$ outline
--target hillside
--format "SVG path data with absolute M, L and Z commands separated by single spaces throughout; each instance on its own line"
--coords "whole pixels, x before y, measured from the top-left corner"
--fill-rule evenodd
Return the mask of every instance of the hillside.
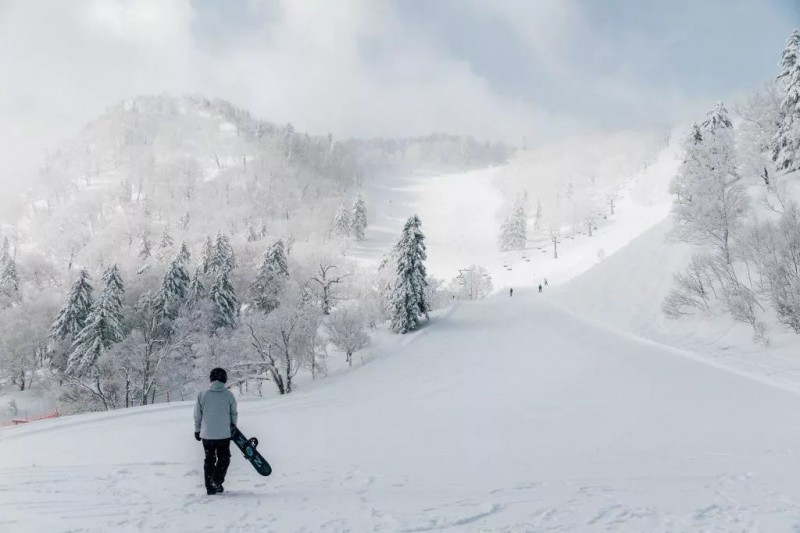
M 140 97 L 114 106 L 46 158 L 37 181 L 29 189 L 24 200 L 6 209 L 0 222 L 0 231 L 19 251 L 46 250 L 45 258 L 57 271 L 77 265 L 93 268 L 110 262 L 136 259 L 147 240 L 155 249 L 165 233 L 175 242 L 186 241 L 192 249 L 220 230 L 239 242 L 269 237 L 301 241 L 324 240 L 337 208 L 350 203 L 366 182 L 418 169 L 466 169 L 504 162 L 509 150 L 505 145 L 481 143 L 465 137 L 434 135 L 425 138 L 363 141 L 302 134 L 290 124 L 280 126 L 252 117 L 249 112 L 222 100 L 161 95 Z
M 555 288 L 553 298 L 562 306 L 580 315 L 618 331 L 629 332 L 643 338 L 697 354 L 710 363 L 789 390 L 800 391 L 800 361 L 797 356 L 797 336 L 790 330 L 774 322 L 770 323 L 770 342 L 768 346 L 752 343 L 752 331 L 748 325 L 733 321 L 722 313 L 698 314 L 678 320 L 667 319 L 662 309 L 663 302 L 673 285 L 673 275 L 687 264 L 693 251 L 692 246 L 668 241 L 667 234 L 672 228 L 672 222 L 668 217 L 635 238 L 628 246 L 581 275 L 565 286 Z
M 662 192 L 679 162 L 674 142 L 659 148 L 587 159 L 619 170 L 604 177 L 602 195 L 614 190 L 616 210 L 599 215 L 592 236 L 573 230 L 564 219 L 558 259 L 553 258 L 547 235 L 534 235 L 525 251 L 497 252 L 496 232 L 509 198 L 509 168 L 520 173 L 521 163 L 456 173 L 420 173 L 365 182 L 363 190 L 375 208 L 365 240 L 346 245 L 344 254 L 373 269 L 409 210 L 420 214 L 428 240 L 430 273 L 445 280 L 472 263 L 488 268 L 497 294 L 479 302 L 460 302 L 438 311 L 421 331 L 401 337 L 373 331 L 373 347 L 359 354 L 357 367 L 348 370 L 337 353 L 324 380 L 299 379 L 291 396 L 240 397 L 240 426 L 246 434 L 257 436 L 276 473 L 261 479 L 235 455 L 223 495 L 211 500 L 202 493 L 201 450 L 191 437 L 191 401 L 75 416 L 0 429 L 0 505 L 10 510 L 0 524 L 12 530 L 78 528 L 90 531 L 160 529 L 192 531 L 224 527 L 241 531 L 423 531 L 453 528 L 470 531 L 585 530 L 622 531 L 670 531 L 785 530 L 794 524 L 800 493 L 792 477 L 800 417 L 790 407 L 798 389 L 780 376 L 779 353 L 739 367 L 750 340 L 728 321 L 672 323 L 660 316 L 659 308 L 674 271 L 687 261 L 686 249 L 664 245 L 669 200 Z M 566 143 L 549 151 L 552 161 L 565 158 L 575 145 Z M 556 182 L 557 171 L 539 180 L 542 191 Z M 594 185 L 572 190 L 587 199 Z M 546 276 L 550 282 L 541 295 L 535 288 Z M 557 202 L 542 202 L 545 210 L 558 207 Z M 94 443 L 90 457 L 85 451 L 87 439 Z
M 637 189 L 664 189 L 677 160 L 671 144 L 663 148 L 654 136 L 635 144 L 636 135 L 630 132 L 614 136 L 614 144 L 628 138 L 637 147 L 628 154 L 613 153 L 605 157 L 590 148 L 595 138 L 550 145 L 549 161 L 570 161 L 570 168 L 612 168 L 596 186 L 588 183 L 575 189 L 576 197 L 602 196 L 614 190 L 618 201 L 613 216 L 604 205 L 590 207 L 603 211 L 590 237 L 564 219 L 564 234 L 559 243 L 559 258 L 555 261 L 546 232 L 532 233 L 527 249 L 500 253 L 497 238 L 507 199 L 507 173 L 520 170 L 523 162 L 459 172 L 418 171 L 407 175 L 393 174 L 364 178 L 358 190 L 367 201 L 369 224 L 362 240 L 331 238 L 326 208 L 335 209 L 340 182 L 309 174 L 305 177 L 320 190 L 328 183 L 328 195 L 309 202 L 287 221 L 281 214 L 261 231 L 255 220 L 238 217 L 274 204 L 253 202 L 258 196 L 241 195 L 228 206 L 216 200 L 221 182 L 255 178 L 256 174 L 241 174 L 242 167 L 218 169 L 215 160 L 206 160 L 206 177 L 193 185 L 191 198 L 182 197 L 178 203 L 162 202 L 163 211 L 175 214 L 182 204 L 192 205 L 202 216 L 189 218 L 187 227 L 170 225 L 168 241 L 154 230 L 175 220 L 149 211 L 151 192 L 127 202 L 109 199 L 107 216 L 86 225 L 86 213 L 75 205 L 88 190 L 104 199 L 126 167 L 111 167 L 87 183 L 76 178 L 72 192 L 50 208 L 43 206 L 17 227 L 28 239 L 16 251 L 23 303 L 1 312 L 6 321 L 0 329 L 0 357 L 7 361 L 0 424 L 20 412 L 32 416 L 51 412 L 106 408 L 93 399 L 68 393 L 40 375 L 44 360 L 63 361 L 70 353 L 70 344 L 52 346 L 48 333 L 78 267 L 87 267 L 96 284 L 109 261 L 119 264 L 125 286 L 125 325 L 131 336 L 114 351 L 113 364 L 131 364 L 109 375 L 110 391 L 130 390 L 129 376 L 141 383 L 142 361 L 130 357 L 147 358 L 151 352 L 139 341 L 145 301 L 158 291 L 165 270 L 180 242 L 186 240 L 191 257 L 185 266 L 190 277 L 200 263 L 202 245 L 224 218 L 223 228 L 232 231 L 231 243 L 236 259 L 232 282 L 243 306 L 242 319 L 247 319 L 251 284 L 264 250 L 279 238 L 286 240 L 292 278 L 301 286 L 307 286 L 315 306 L 322 305 L 318 282 L 311 281 L 321 260 L 335 266 L 343 280 L 331 292 L 333 299 L 364 309 L 373 327 L 386 320 L 382 277 L 393 272 L 376 273 L 379 262 L 397 241 L 399 230 L 411 212 L 421 216 L 427 241 L 434 308 L 448 305 L 461 288 L 459 273 L 474 267 L 485 269 L 495 291 L 538 285 L 546 278 L 557 285 L 592 267 L 601 255 L 610 255 L 665 215 L 665 203 L 637 195 Z M 231 364 L 259 360 L 242 328 L 221 339 L 209 335 L 207 306 L 185 311 L 179 325 L 194 347 L 177 349 L 164 360 L 151 402 L 191 393 L 205 378 L 205 366 L 222 358 Z M 167 126 L 193 132 L 180 142 L 185 146 L 200 146 L 199 139 L 220 134 L 236 146 L 250 138 L 242 126 L 242 142 L 230 127 L 220 129 L 217 116 L 192 108 L 127 110 L 122 106 L 123 117 L 154 114 Z M 340 361 L 338 351 L 324 344 L 321 336 L 314 351 L 321 365 L 335 373 Z M 97 132 L 109 130 L 108 139 L 123 129 L 111 114 L 85 131 L 87 138 L 106 138 Z M 559 172 L 539 176 L 537 183 L 544 190 L 559 180 Z M 129 405 L 128 394 L 115 393 L 110 402 L 116 407 Z M 65 215 L 61 231 L 52 232 L 52 220 Z M 47 251 L 39 248 L 37 236 L 55 243 Z M 546 214 L 557 208 L 555 201 L 541 201 Z M 60 257 L 71 243 L 78 247 L 74 256 Z M 149 176 L 145 183 L 168 187 L 171 178 L 155 183 Z M 302 227 L 311 228 L 303 239 L 292 233 Z M 299 383 L 311 377 L 304 362 Z M 200 274 L 201 283 L 208 289 L 213 279 Z M 33 384 L 36 390 L 21 394 L 19 387 Z M 258 394 L 271 394 L 271 387 L 257 386 Z M 136 220 L 152 230 L 136 232 Z M 166 158 L 177 147 L 160 148 Z M 149 242 L 148 255 L 143 254 L 143 241 Z M 132 394 L 143 401 L 135 383 Z M 259 168 L 255 163 L 247 162 L 247 169 Z M 199 123 L 193 129 L 182 122 Z

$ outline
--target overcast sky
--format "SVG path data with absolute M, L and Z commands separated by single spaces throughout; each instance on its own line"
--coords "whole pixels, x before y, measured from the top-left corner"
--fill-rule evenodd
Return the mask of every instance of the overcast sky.
M 117 101 L 147 92 L 193 93 L 226 98 L 261 117 L 314 133 L 366 136 L 416 135 L 440 130 L 520 143 L 523 136 L 531 143 L 588 129 L 635 128 L 686 121 L 719 101 L 775 76 L 780 52 L 791 29 L 800 25 L 800 5 L 794 0 L 115 0 L 0 0 L 0 161 L 0 180 L 39 159 L 39 155 Z

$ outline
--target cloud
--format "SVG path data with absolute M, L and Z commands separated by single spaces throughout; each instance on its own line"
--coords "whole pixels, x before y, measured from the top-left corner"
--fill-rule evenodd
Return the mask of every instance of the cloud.
M 584 0 L 106 0 L 6 0 L 0 2 L 0 155 L 4 167 L 0 181 L 39 161 L 41 155 L 113 103 L 144 93 L 192 93 L 225 98 L 268 120 L 293 123 L 299 130 L 343 136 L 398 136 L 444 131 L 518 142 L 525 136 L 529 143 L 586 128 L 640 126 L 650 121 L 670 121 L 744 86 L 742 80 L 764 79 L 777 57 L 788 21 L 779 7 L 751 0 L 710 0 L 714 9 L 683 0 L 679 10 L 658 2 L 613 0 L 600 3 Z M 771 64 L 753 75 L 753 65 Z
M 43 150 L 50 148 L 116 101 L 143 93 L 164 92 L 188 92 L 226 98 L 269 120 L 294 123 L 298 129 L 319 133 L 364 136 L 416 135 L 444 130 L 515 141 L 528 134 L 547 116 L 522 100 L 496 94 L 488 81 L 473 73 L 468 62 L 448 55 L 435 41 L 402 23 L 391 2 L 277 2 L 274 9 L 262 11 L 263 4 L 245 4 L 240 14 L 262 17 L 257 23 L 228 28 L 215 26 L 226 38 L 205 34 L 196 17 L 214 15 L 185 0 L 165 2 L 160 0 L 75 0 L 68 2 L 9 2 L 0 9 L 0 117 L 0 155 L 12 169 L 22 168 L 38 160 Z
M 44 150 L 53 149 L 60 140 L 76 131 L 84 123 L 116 101 L 142 92 L 187 90 L 190 86 L 191 39 L 187 22 L 191 12 L 187 3 L 146 0 L 134 3 L 119 1 L 76 0 L 68 2 L 9 2 L 0 5 L 0 102 L 0 153 L 7 176 L 38 163 Z
M 522 135 L 535 129 L 539 113 L 522 101 L 496 94 L 488 81 L 475 74 L 467 62 L 449 56 L 425 35 L 403 25 L 389 3 L 333 3 L 285 2 L 282 19 L 270 28 L 269 39 L 259 43 L 250 39 L 219 57 L 211 71 L 219 92 L 238 102 L 248 102 L 259 114 L 281 121 L 293 121 L 299 128 L 319 132 L 331 131 L 361 136 L 422 134 L 445 130 L 492 138 L 520 139 Z

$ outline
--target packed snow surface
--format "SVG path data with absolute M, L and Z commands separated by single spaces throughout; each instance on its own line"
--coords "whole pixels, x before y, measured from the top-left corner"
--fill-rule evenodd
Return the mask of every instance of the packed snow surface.
M 655 531 L 789 530 L 800 523 L 800 485 L 796 480 L 800 462 L 794 452 L 800 437 L 800 415 L 795 394 L 707 365 L 686 354 L 585 322 L 536 292 L 519 291 L 512 299 L 502 294 L 481 302 L 460 304 L 436 318 L 423 331 L 407 336 L 394 349 L 351 373 L 339 375 L 280 399 L 242 401 L 239 427 L 248 435 L 259 436 L 261 450 L 274 466 L 274 475 L 263 479 L 235 452 L 224 495 L 207 497 L 202 488 L 202 449 L 192 436 L 192 404 L 186 403 L 75 417 L 0 431 L 0 529 L 15 531 L 239 530 L 244 531 L 423 531 L 456 528 L 479 531 L 586 530 Z
M 256 436 L 275 473 L 262 479 L 235 449 L 224 495 L 206 496 L 202 481 L 202 447 L 193 439 L 192 402 L 69 417 L 0 430 L 0 531 L 438 531 L 790 531 L 800 529 L 800 461 L 795 454 L 800 438 L 799 388 L 723 359 L 719 339 L 733 341 L 732 332 L 717 323 L 672 324 L 660 318 L 659 304 L 687 250 L 664 245 L 668 198 L 635 192 L 645 184 L 657 191 L 675 171 L 674 149 L 667 147 L 641 175 L 622 180 L 617 214 L 600 221 L 593 237 L 577 234 L 562 241 L 555 261 L 545 240 L 519 252 L 498 253 L 496 235 L 504 204 L 500 191 L 503 168 L 444 175 L 411 177 L 373 184 L 368 194 L 373 206 L 367 240 L 351 252 L 372 266 L 396 239 L 399 227 L 412 210 L 421 216 L 429 250 L 429 272 L 447 280 L 472 263 L 489 268 L 498 294 L 483 301 L 459 303 L 435 314 L 421 331 L 405 336 L 379 335 L 369 355 L 353 369 L 301 386 L 289 396 L 240 400 L 240 427 L 247 436 Z M 542 295 L 533 288 L 546 276 L 551 282 Z M 773 369 L 774 357 L 760 363 Z

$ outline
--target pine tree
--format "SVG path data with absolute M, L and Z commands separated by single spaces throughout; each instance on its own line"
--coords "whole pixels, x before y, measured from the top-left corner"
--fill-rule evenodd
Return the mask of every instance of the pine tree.
M 256 308 L 265 313 L 269 313 L 278 307 L 281 293 L 284 283 L 289 276 L 287 260 L 284 249 L 283 241 L 277 240 L 265 253 L 255 279 L 249 288 L 250 296 Z
M 395 248 L 396 258 L 396 271 L 397 275 L 391 298 L 392 318 L 391 324 L 394 332 L 403 334 L 418 329 L 423 316 L 427 317 L 430 308 L 426 298 L 425 290 L 427 286 L 426 273 L 424 261 L 427 257 L 420 219 L 414 214 L 405 224 L 402 236 Z
M 213 307 L 212 321 L 213 331 L 223 328 L 235 329 L 239 310 L 238 300 L 232 282 L 230 269 L 224 267 L 217 270 L 209 294 Z
M 542 228 L 541 229 L 542 222 L 542 208 L 540 199 L 537 199 L 537 202 L 534 223 L 534 231 L 539 232 Z
M 785 47 L 781 55 L 781 72 L 777 78 L 784 78 L 789 76 L 792 70 L 800 61 L 800 29 L 796 29 L 790 34 Z
M 10 246 L 8 238 L 4 237 L 0 246 L 0 266 L 3 266 L 10 258 Z
M 206 297 L 206 290 L 201 279 L 201 271 L 198 267 L 195 271 L 187 291 L 187 302 L 191 307 Z
M 185 242 L 181 242 L 181 245 L 177 257 L 185 267 L 189 264 L 191 259 L 191 255 Z
M 73 375 L 81 375 L 87 373 L 94 365 L 100 356 L 112 345 L 122 340 L 124 336 L 122 311 L 124 291 L 124 287 L 116 265 L 105 271 L 103 275 L 104 287 L 95 301 L 87 318 L 85 326 L 76 336 L 73 345 L 73 350 L 69 357 L 67 365 L 67 373 Z
M 220 232 L 217 234 L 214 246 L 214 253 L 211 265 L 214 270 L 223 270 L 231 271 L 237 266 L 232 246 L 228 237 Z
M 215 251 L 213 242 L 210 236 L 208 236 L 201 250 L 200 269 L 203 274 L 210 274 L 212 270 L 212 265 L 214 261 Z
M 365 235 L 365 230 L 368 224 L 366 205 L 362 197 L 358 195 L 352 206 L 351 223 L 351 231 L 353 236 L 358 240 L 363 240 Z
M 253 225 L 248 225 L 247 230 L 247 236 L 246 238 L 247 242 L 256 242 L 260 239 Z
M 19 294 L 19 278 L 17 273 L 15 260 L 13 258 L 9 258 L 2 264 L 0 264 L 0 293 L 4 294 L 9 297 Z
M 500 249 L 504 251 L 524 249 L 527 243 L 527 215 L 523 203 L 518 200 L 514 209 L 506 219 L 501 227 L 501 232 L 499 238 L 499 243 Z
M 707 132 L 715 132 L 721 129 L 728 129 L 732 128 L 732 123 L 729 117 L 727 110 L 722 102 L 718 102 L 713 109 L 707 115 L 705 119 L 701 124 L 701 130 Z
M 163 250 L 170 249 L 174 244 L 174 240 L 166 230 L 162 234 L 159 244 L 159 248 Z
M 145 232 L 141 236 L 138 252 L 139 257 L 143 260 L 146 260 L 151 257 L 152 253 L 152 244 L 150 240 L 149 234 Z
M 336 236 L 345 237 L 349 237 L 351 234 L 351 220 L 350 213 L 343 204 L 337 212 L 333 220 L 331 228 L 331 233 Z
M 257 234 L 258 240 L 264 239 L 267 235 L 268 234 L 268 230 L 266 224 L 262 222 L 259 226 Z
M 237 266 L 232 246 L 228 237 L 220 232 L 218 232 L 213 242 L 209 236 L 202 247 L 200 266 L 202 273 L 216 278 L 216 274 L 223 269 L 232 270 Z
M 177 316 L 179 307 L 184 300 L 188 292 L 190 283 L 190 279 L 185 267 L 183 247 L 170 263 L 162 280 L 161 286 L 154 300 L 153 304 L 157 313 L 166 318 L 173 319 Z
M 103 273 L 102 280 L 114 299 L 115 305 L 117 305 L 119 309 L 122 309 L 122 303 L 124 295 L 124 285 L 117 265 L 115 263 Z
M 92 295 L 93 289 L 89 282 L 90 278 L 86 270 L 81 269 L 76 280 L 71 287 L 66 302 L 59 311 L 54 322 L 51 327 L 51 336 L 55 339 L 62 340 L 75 337 L 85 326 L 92 307 L 93 300 Z
M 772 158 L 775 162 L 778 170 L 794 171 L 800 169 L 800 30 L 794 30 L 789 39 L 782 54 L 781 69 L 778 79 L 785 83 L 786 93 L 781 103 L 781 111 L 783 116 L 780 127 L 774 141 L 772 152 Z

